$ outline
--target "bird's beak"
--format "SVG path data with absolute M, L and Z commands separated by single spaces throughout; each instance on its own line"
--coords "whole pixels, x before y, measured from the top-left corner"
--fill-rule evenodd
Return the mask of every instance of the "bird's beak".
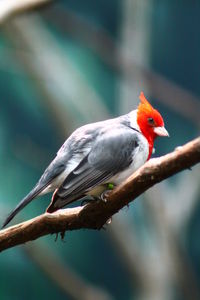
M 162 127 L 155 127 L 154 129 L 154 133 L 159 136 L 164 136 L 169 137 L 169 133 L 168 132 L 165 128 L 164 126 Z

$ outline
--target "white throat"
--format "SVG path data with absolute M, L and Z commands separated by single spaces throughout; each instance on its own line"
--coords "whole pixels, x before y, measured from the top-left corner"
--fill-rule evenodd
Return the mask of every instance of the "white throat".
M 137 112 L 138 110 L 137 109 L 132 111 L 127 115 L 129 116 L 130 124 L 131 127 L 137 129 L 140 133 L 141 131 L 139 125 L 137 123 Z

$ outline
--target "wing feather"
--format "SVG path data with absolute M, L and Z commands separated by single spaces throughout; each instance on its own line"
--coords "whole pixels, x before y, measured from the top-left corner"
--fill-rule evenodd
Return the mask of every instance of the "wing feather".
M 124 170 L 132 163 L 132 152 L 138 145 L 138 138 L 136 133 L 130 129 L 125 131 L 119 129 L 114 132 L 110 132 L 103 135 L 97 139 L 87 156 L 86 155 L 79 164 L 66 178 L 55 194 L 47 211 L 51 212 L 68 204 L 84 196 L 92 189 L 97 186 L 106 182 L 119 172 Z

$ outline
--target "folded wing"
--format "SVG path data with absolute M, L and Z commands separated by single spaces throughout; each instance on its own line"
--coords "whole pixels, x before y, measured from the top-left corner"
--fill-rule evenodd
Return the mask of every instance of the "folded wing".
M 137 139 L 137 134 L 132 130 L 126 130 L 126 131 L 118 129 L 119 130 L 107 132 L 97 139 L 87 156 L 85 156 L 75 169 L 69 174 L 54 195 L 51 203 L 47 210 L 48 212 L 52 212 L 86 195 L 91 190 L 97 186 L 106 182 L 115 175 L 129 167 L 132 162 L 132 154 L 134 150 L 138 145 Z

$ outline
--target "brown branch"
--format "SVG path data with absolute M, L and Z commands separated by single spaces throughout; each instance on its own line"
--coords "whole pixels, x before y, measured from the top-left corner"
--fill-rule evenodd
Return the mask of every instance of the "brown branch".
M 10 18 L 14 16 L 34 9 L 37 7 L 42 6 L 47 4 L 52 0 L 8 0 L 10 1 L 5 0 L 1 0 L 0 3 L 0 24 L 1 24 L 6 21 Z
M 155 184 L 181 171 L 187 169 L 200 162 L 200 137 L 183 146 L 179 147 L 173 152 L 159 158 L 154 158 L 149 161 L 112 192 L 108 197 L 106 203 L 100 201 L 88 204 L 82 207 L 70 208 L 60 210 L 52 214 L 45 213 L 35 218 L 3 230 L 0 233 L 0 251 L 4 250 L 29 241 L 34 240 L 44 235 L 84 228 L 95 229 L 100 229 L 112 215 L 118 212 L 118 211 Z

